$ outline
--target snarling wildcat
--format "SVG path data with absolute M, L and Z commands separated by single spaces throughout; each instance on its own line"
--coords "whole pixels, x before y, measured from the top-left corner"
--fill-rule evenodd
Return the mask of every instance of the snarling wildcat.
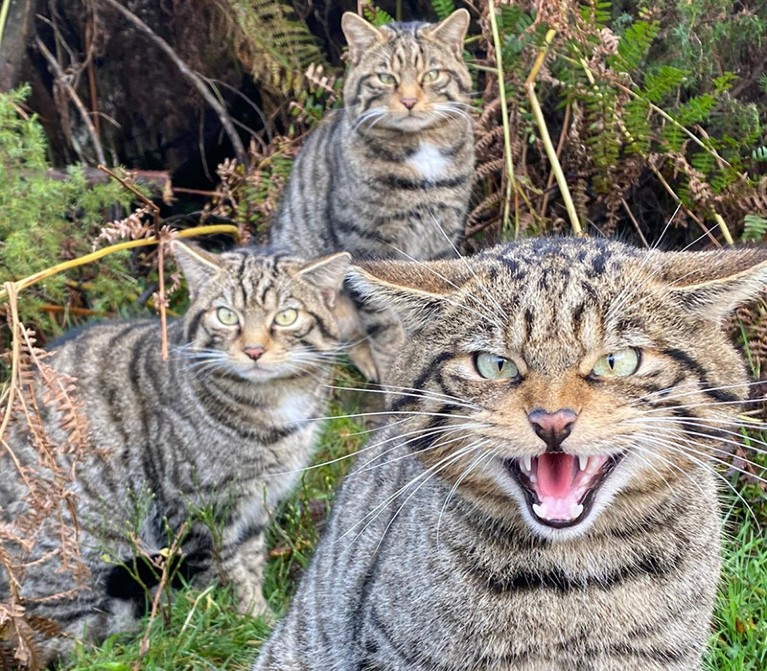
M 472 258 L 416 264 L 382 261 L 351 269 L 350 284 L 370 301 L 391 304 L 401 313 L 409 335 L 395 365 L 388 432 L 362 454 L 336 499 L 333 516 L 288 613 L 260 653 L 255 670 L 618 671 L 699 671 L 708 636 L 720 568 L 720 534 L 715 465 L 724 461 L 738 433 L 737 413 L 749 390 L 745 365 L 723 331 L 723 320 L 738 305 L 757 296 L 767 284 L 767 249 L 696 252 L 642 251 L 604 240 L 550 238 L 497 247 Z

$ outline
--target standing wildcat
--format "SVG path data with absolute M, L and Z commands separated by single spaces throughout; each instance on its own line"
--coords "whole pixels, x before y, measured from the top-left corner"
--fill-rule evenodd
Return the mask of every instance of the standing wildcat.
M 738 406 L 748 394 L 745 366 L 721 328 L 726 314 L 767 287 L 766 250 L 683 253 L 641 252 L 617 243 L 574 239 L 541 239 L 496 248 L 471 259 L 414 264 L 376 262 L 352 274 L 351 284 L 372 300 L 388 302 L 401 311 L 410 335 L 395 368 L 402 393 L 391 392 L 392 423 L 384 440 L 361 459 L 340 490 L 331 521 L 287 615 L 261 652 L 255 671 L 700 671 L 719 577 L 719 522 L 714 465 L 736 433 Z
M 183 318 L 169 326 L 170 361 L 161 361 L 159 321 L 98 324 L 67 340 L 47 362 L 61 373 L 76 377 L 76 396 L 90 432 L 90 446 L 84 458 L 75 465 L 74 488 L 81 554 L 91 573 L 90 584 L 73 598 L 48 598 L 74 588 L 69 572 L 56 572 L 56 560 L 27 566 L 21 586 L 22 603 L 30 615 L 55 620 L 64 636 L 41 642 L 48 660 L 72 646 L 72 636 L 95 640 L 130 626 L 137 610 L 130 597 L 138 597 L 129 573 L 137 551 L 127 538 L 133 530 L 144 553 L 156 557 L 195 512 L 206 509 L 217 521 L 221 538 L 216 548 L 222 574 L 233 583 L 242 611 L 261 614 L 267 607 L 260 588 L 264 557 L 264 531 L 270 510 L 289 492 L 310 455 L 320 418 L 325 412 L 330 355 L 338 349 L 338 330 L 332 309 L 351 257 L 345 252 L 307 263 L 294 258 L 261 255 L 245 248 L 217 256 L 174 242 L 176 257 L 189 283 L 191 305 Z M 4 520 L 10 522 L 27 511 L 26 490 L 7 455 L 3 453 L 0 498 Z M 190 572 L 211 572 L 214 546 L 209 528 L 196 521 L 181 545 Z M 32 562 L 57 549 L 59 541 L 53 519 L 25 560 Z M 21 425 L 8 441 L 23 465 L 36 462 L 25 431 Z M 56 408 L 42 404 L 44 423 L 56 446 L 66 445 Z M 151 585 L 146 565 L 139 561 L 133 568 Z M 8 598 L 7 576 L 0 576 L 0 598 Z M 71 513 L 62 502 L 62 516 L 71 520 Z M 68 454 L 57 457 L 69 469 Z
M 461 236 L 470 193 L 474 161 L 473 129 L 468 109 L 471 78 L 462 59 L 463 41 L 469 22 L 468 11 L 460 9 L 439 24 L 396 23 L 376 28 L 352 12 L 343 14 L 342 27 L 348 43 L 351 66 L 344 85 L 344 109 L 334 113 L 313 132 L 299 154 L 273 226 L 272 239 L 277 245 L 305 257 L 344 249 L 359 258 L 394 257 L 398 250 L 415 258 L 428 259 L 452 254 L 452 246 Z

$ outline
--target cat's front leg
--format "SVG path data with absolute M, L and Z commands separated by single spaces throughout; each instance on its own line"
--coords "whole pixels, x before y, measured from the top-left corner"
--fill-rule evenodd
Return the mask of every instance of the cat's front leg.
M 238 608 L 241 613 L 255 616 L 267 614 L 272 612 L 262 592 L 263 573 L 266 560 L 265 533 L 261 530 L 250 536 L 243 542 L 222 548 L 222 571 L 225 577 L 234 587 Z

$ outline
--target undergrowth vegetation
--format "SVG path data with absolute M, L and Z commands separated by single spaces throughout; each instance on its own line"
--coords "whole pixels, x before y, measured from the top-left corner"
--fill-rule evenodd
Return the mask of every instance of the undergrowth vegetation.
M 465 53 L 473 74 L 478 164 L 471 211 L 466 226 L 468 251 L 520 236 L 581 230 L 590 235 L 618 236 L 643 246 L 660 242 L 666 248 L 721 246 L 740 241 L 762 242 L 767 234 L 767 39 L 767 5 L 729 0 L 592 1 L 580 3 L 526 2 L 492 5 L 485 0 L 424 0 L 421 15 L 396 16 L 403 3 L 360 4 L 367 18 L 378 25 L 396 18 L 444 18 L 457 6 L 468 6 L 474 17 Z M 181 310 L 181 292 L 173 293 L 172 264 L 164 269 L 161 247 L 139 246 L 46 278 L 12 296 L 13 284 L 64 262 L 81 260 L 95 245 L 169 238 L 169 228 L 129 176 L 93 185 L 80 165 L 54 175 L 41 125 L 25 105 L 28 89 L 0 95 L 0 266 L 6 285 L 1 305 L 11 326 L 2 336 L 11 353 L 3 365 L 3 423 L 9 417 L 15 382 L 31 363 L 35 344 L 22 338 L 33 329 L 43 341 L 90 317 L 134 316 L 158 306 Z M 287 0 L 220 0 L 214 5 L 237 28 L 231 38 L 239 60 L 260 88 L 269 115 L 262 131 L 252 136 L 246 162 L 229 160 L 218 166 L 218 185 L 198 214 L 200 223 L 243 240 L 264 241 L 294 157 L 305 137 L 329 110 L 342 106 L 341 37 L 308 10 Z M 115 636 L 98 649 L 80 650 L 68 669 L 247 669 L 272 623 L 237 615 L 225 586 L 200 590 L 185 588 L 160 605 L 138 636 Z M 754 671 L 767 668 L 767 494 L 758 469 L 736 460 L 730 477 L 725 571 L 709 663 L 711 670 Z M 356 399 L 335 404 L 313 467 L 306 472 L 298 492 L 275 513 L 265 591 L 276 616 L 284 612 L 297 581 L 310 558 L 339 481 L 354 454 L 367 440 Z M 742 345 L 755 380 L 767 377 L 767 328 L 763 302 L 739 311 L 730 331 Z M 0 608 L 0 638 L 21 644 L 23 635 L 12 629 L 24 616 Z M 757 427 L 766 418 L 762 402 L 747 412 Z M 360 382 L 339 367 L 340 387 Z M 754 399 L 763 398 L 763 388 L 755 386 Z

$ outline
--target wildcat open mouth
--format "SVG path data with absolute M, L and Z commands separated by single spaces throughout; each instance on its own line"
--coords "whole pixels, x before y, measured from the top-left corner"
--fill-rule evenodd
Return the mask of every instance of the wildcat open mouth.
M 543 524 L 557 529 L 577 525 L 588 515 L 597 491 L 625 454 L 611 455 L 578 456 L 565 453 L 546 453 L 538 456 L 504 460 L 506 467 L 522 488 L 529 508 L 534 518 Z

